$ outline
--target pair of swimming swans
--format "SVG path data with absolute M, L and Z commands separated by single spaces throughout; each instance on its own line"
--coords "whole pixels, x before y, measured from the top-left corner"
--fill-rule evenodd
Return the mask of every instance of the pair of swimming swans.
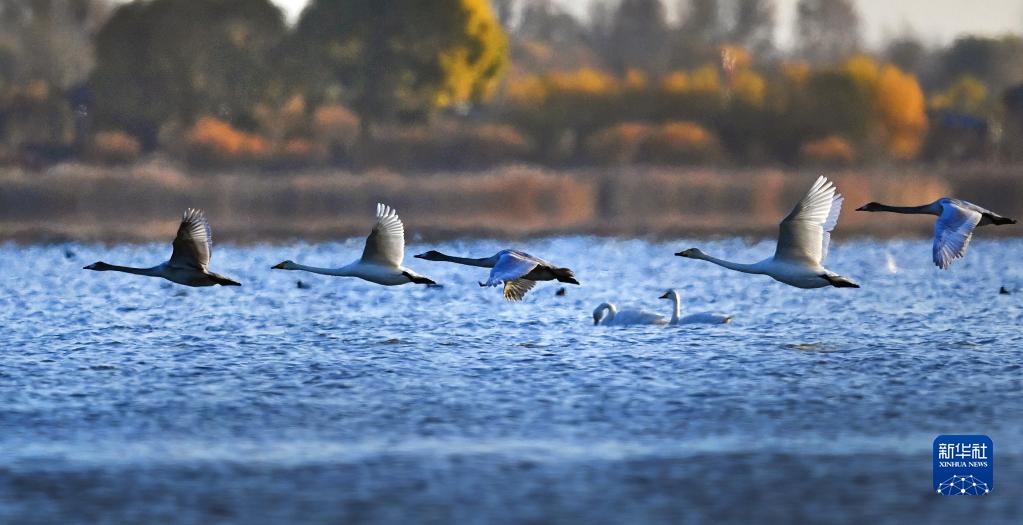
M 643 310 L 636 310 L 630 309 L 618 310 L 614 304 L 606 302 L 599 305 L 593 312 L 594 325 L 614 326 L 635 325 L 665 325 L 694 324 L 720 324 L 729 323 L 734 316 L 714 313 L 698 313 L 681 317 L 681 295 L 676 289 L 670 289 L 659 298 L 673 300 L 673 312 L 670 319 L 656 313 Z
M 753 264 L 737 263 L 712 257 L 693 247 L 675 254 L 678 256 L 703 260 L 739 272 L 766 275 L 785 284 L 806 289 L 827 287 L 860 288 L 855 282 L 822 266 L 830 245 L 830 234 L 836 226 L 844 199 L 831 182 L 820 175 L 809 191 L 780 223 L 775 255 Z M 861 207 L 856 211 L 882 211 L 906 214 L 928 214 L 938 216 L 933 243 L 933 261 L 939 268 L 947 269 L 953 261 L 964 256 L 975 227 L 990 225 L 1016 224 L 1016 220 L 1004 217 L 966 201 L 946 197 L 926 205 L 911 207 L 898 207 L 872 202 Z
M 396 212 L 388 206 L 378 203 L 375 226 L 366 240 L 362 256 L 348 265 L 335 269 L 310 266 L 287 260 L 274 265 L 272 269 L 305 271 L 324 275 L 354 277 L 378 284 L 390 286 L 412 283 L 432 285 L 434 281 L 402 265 L 404 256 L 404 226 Z M 84 268 L 97 271 L 116 271 L 146 276 L 161 277 L 176 283 L 190 286 L 241 285 L 235 281 L 207 270 L 213 248 L 211 229 L 203 211 L 189 208 L 185 213 L 173 244 L 173 252 L 169 261 L 151 268 L 135 268 L 98 262 Z M 424 260 L 453 262 L 466 265 L 492 268 L 488 280 L 479 286 L 504 286 L 504 297 L 510 300 L 521 300 L 537 281 L 556 280 L 579 285 L 571 269 L 558 267 L 548 262 L 520 251 L 504 250 L 490 257 L 477 259 L 448 256 L 436 251 L 431 251 L 415 256 Z

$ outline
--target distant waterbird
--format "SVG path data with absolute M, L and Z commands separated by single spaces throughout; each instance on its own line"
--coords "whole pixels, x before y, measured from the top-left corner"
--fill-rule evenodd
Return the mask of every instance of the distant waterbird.
M 780 223 L 775 255 L 753 264 L 735 263 L 710 256 L 695 248 L 691 248 L 675 254 L 682 257 L 704 260 L 726 268 L 744 273 L 766 275 L 780 282 L 799 288 L 809 289 L 826 287 L 859 288 L 859 285 L 847 278 L 829 270 L 823 266 L 830 245 L 830 233 L 837 224 L 843 199 L 831 182 L 821 175 L 809 191 Z
M 732 321 L 733 316 L 719 313 L 710 313 L 706 312 L 687 315 L 683 317 L 681 315 L 681 295 L 676 289 L 670 289 L 660 296 L 661 299 L 668 299 L 673 301 L 673 312 L 668 324 L 672 325 L 685 324 L 724 324 Z
M 997 225 L 1016 224 L 1017 220 L 1004 217 L 979 206 L 963 200 L 945 197 L 926 205 L 904 207 L 900 206 L 891 206 L 875 202 L 868 203 L 860 207 L 857 211 L 934 215 L 938 217 L 935 225 L 932 249 L 932 258 L 935 265 L 942 269 L 947 269 L 955 260 L 964 257 L 975 228 L 992 224 Z
M 556 281 L 579 285 L 572 270 L 562 267 L 558 267 L 544 260 L 520 251 L 512 250 L 503 250 L 490 257 L 482 258 L 467 258 L 448 255 L 432 250 L 414 257 L 426 260 L 450 262 L 464 265 L 491 268 L 488 281 L 479 283 L 481 287 L 491 287 L 503 285 L 505 299 L 513 301 L 521 301 L 526 293 L 535 286 L 537 281 Z
M 376 216 L 377 222 L 366 240 L 362 256 L 357 260 L 343 267 L 334 269 L 309 266 L 287 260 L 273 266 L 272 269 L 303 271 L 331 276 L 354 277 L 378 284 L 390 286 L 412 283 L 429 285 L 436 284 L 433 280 L 418 274 L 402 265 L 404 254 L 404 226 L 397 214 L 391 207 L 378 203 Z
M 211 228 L 202 210 L 189 208 L 184 214 L 175 238 L 172 244 L 173 250 L 169 260 L 159 265 L 149 268 L 137 268 L 113 265 L 100 261 L 84 267 L 84 269 L 99 271 L 114 271 L 153 277 L 160 277 L 172 282 L 188 286 L 199 287 L 219 285 L 226 286 L 241 286 L 237 281 L 209 271 L 208 267 L 212 252 L 212 239 Z
M 611 326 L 640 325 L 664 325 L 669 323 L 668 319 L 661 315 L 656 313 L 643 310 L 626 309 L 620 310 L 612 303 L 606 302 L 599 305 L 593 312 L 593 317 L 594 325 Z

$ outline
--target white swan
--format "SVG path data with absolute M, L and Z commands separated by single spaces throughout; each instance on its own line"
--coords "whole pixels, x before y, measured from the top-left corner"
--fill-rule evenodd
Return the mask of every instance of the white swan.
M 880 212 L 890 212 L 904 214 L 925 214 L 939 216 L 936 222 L 932 250 L 932 258 L 935 265 L 942 269 L 947 269 L 953 261 L 964 256 L 975 228 L 991 224 L 997 225 L 1016 224 L 1017 220 L 1000 216 L 984 208 L 962 200 L 945 197 L 926 205 L 907 207 L 890 206 L 875 202 L 871 202 L 857 209 L 857 211 Z
M 733 319 L 732 315 L 705 312 L 693 314 L 681 317 L 681 297 L 679 291 L 672 289 L 664 293 L 660 298 L 673 300 L 674 305 L 672 317 L 668 323 L 672 325 L 685 324 L 720 324 L 729 323 Z
M 751 264 L 736 263 L 715 258 L 695 248 L 690 248 L 675 255 L 684 257 L 705 260 L 726 268 L 746 273 L 767 275 L 780 282 L 801 288 L 818 288 L 830 286 L 859 288 L 858 284 L 825 268 L 822 264 L 827 255 L 831 232 L 837 224 L 843 199 L 830 181 L 821 176 L 785 219 L 780 224 L 776 251 L 773 257 Z
M 201 210 L 189 208 L 184 214 L 172 246 L 173 250 L 169 260 L 157 266 L 149 268 L 137 268 L 113 265 L 100 261 L 84 267 L 84 269 L 99 271 L 114 271 L 154 277 L 160 277 L 179 284 L 195 287 L 201 287 L 217 285 L 230 286 L 241 286 L 238 282 L 208 270 L 212 249 L 212 236 L 209 224 Z
M 333 276 L 344 276 L 355 277 L 378 284 L 390 286 L 410 283 L 423 284 L 437 284 L 432 280 L 416 273 L 402 265 L 404 253 L 404 227 L 396 212 L 386 205 L 377 204 L 377 221 L 372 231 L 366 240 L 364 250 L 360 259 L 343 267 L 335 269 L 321 268 L 303 265 L 287 260 L 275 265 L 271 269 L 297 270 Z
M 641 310 L 633 310 L 629 309 L 618 311 L 614 304 L 605 302 L 599 305 L 593 312 L 594 325 L 614 326 L 635 325 L 663 325 L 669 322 L 663 315 Z
M 467 258 L 446 255 L 434 250 L 413 256 L 425 260 L 451 262 L 466 265 L 491 268 L 488 281 L 479 283 L 481 287 L 504 285 L 504 297 L 509 300 L 518 301 L 539 281 L 554 280 L 579 285 L 571 269 L 556 266 L 546 261 L 523 252 L 514 250 L 503 250 L 490 257 L 484 258 Z

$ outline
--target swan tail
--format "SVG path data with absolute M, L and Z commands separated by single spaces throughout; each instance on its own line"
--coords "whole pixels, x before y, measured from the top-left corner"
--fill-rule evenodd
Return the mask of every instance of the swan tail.
M 567 268 L 553 268 L 552 271 L 558 281 L 573 284 L 579 285 L 580 283 L 576 279 L 574 273 L 571 269 Z
M 209 277 L 217 284 L 223 286 L 241 286 L 241 283 L 238 282 L 231 279 L 218 274 L 212 273 L 208 273 Z
M 858 284 L 845 277 L 837 275 L 831 275 L 825 274 L 821 276 L 830 283 L 833 287 L 844 288 L 861 288 Z
M 401 273 L 411 280 L 411 282 L 416 284 L 435 285 L 438 283 L 426 277 L 418 275 L 406 271 Z

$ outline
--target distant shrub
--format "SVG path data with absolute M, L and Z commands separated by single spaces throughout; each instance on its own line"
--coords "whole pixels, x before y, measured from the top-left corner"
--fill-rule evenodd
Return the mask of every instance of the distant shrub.
M 141 152 L 140 142 L 134 137 L 121 131 L 103 131 L 95 134 L 88 148 L 87 155 L 90 161 L 106 164 L 115 164 L 132 162 L 138 158 Z
M 643 143 L 651 133 L 650 125 L 636 122 L 626 122 L 609 127 L 595 133 L 586 139 L 584 147 L 588 158 L 600 164 L 628 164 L 634 162 Z
M 517 130 L 511 126 L 495 124 L 470 125 L 448 122 L 425 126 L 405 126 L 380 130 L 376 138 L 363 153 L 364 160 L 374 165 L 413 170 L 442 168 L 459 169 L 482 168 L 504 163 L 523 161 L 532 151 L 532 144 Z
M 241 163 L 259 160 L 267 156 L 270 148 L 266 140 L 257 135 L 236 129 L 228 123 L 213 117 L 203 117 L 196 122 L 186 134 L 187 154 L 189 161 L 197 165 L 207 165 Z
M 849 165 L 855 160 L 855 151 L 852 145 L 845 139 L 841 137 L 832 135 L 821 139 L 808 141 L 802 144 L 800 151 L 800 156 L 803 161 L 808 163 L 826 165 Z
M 719 157 L 721 151 L 719 141 L 713 133 L 696 123 L 683 121 L 665 123 L 656 128 L 642 143 L 640 156 L 642 160 L 654 163 L 701 163 L 710 161 Z
M 359 117 L 345 106 L 333 104 L 318 107 L 313 114 L 313 129 L 318 139 L 330 144 L 352 144 L 358 138 L 360 123 Z

